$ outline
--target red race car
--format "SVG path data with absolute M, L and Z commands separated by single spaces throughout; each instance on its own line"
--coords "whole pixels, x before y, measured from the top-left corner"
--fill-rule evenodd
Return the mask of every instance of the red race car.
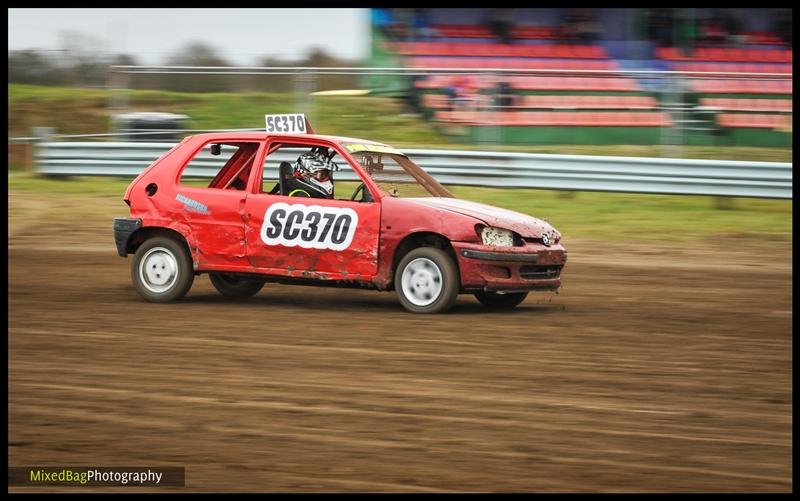
M 560 244 L 561 234 L 544 221 L 512 211 L 458 199 L 404 154 L 388 145 L 357 139 L 313 134 L 302 115 L 267 116 L 267 131 L 211 133 L 189 136 L 149 166 L 127 188 L 124 200 L 130 208 L 130 217 L 114 219 L 114 235 L 119 256 L 134 254 L 131 273 L 136 291 L 149 302 L 167 302 L 181 298 L 189 291 L 195 276 L 206 272 L 217 291 L 228 297 L 254 296 L 268 282 L 395 290 L 403 307 L 417 313 L 443 312 L 451 307 L 460 293 L 475 295 L 484 306 L 513 308 L 524 300 L 530 290 L 557 291 L 567 252 Z M 197 178 L 214 174 L 210 184 Z

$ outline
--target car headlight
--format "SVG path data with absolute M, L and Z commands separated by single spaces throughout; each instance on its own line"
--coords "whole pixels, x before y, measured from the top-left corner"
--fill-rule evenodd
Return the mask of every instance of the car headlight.
M 494 227 L 484 227 L 479 231 L 484 245 L 502 247 L 510 247 L 514 246 L 514 235 L 512 231 Z

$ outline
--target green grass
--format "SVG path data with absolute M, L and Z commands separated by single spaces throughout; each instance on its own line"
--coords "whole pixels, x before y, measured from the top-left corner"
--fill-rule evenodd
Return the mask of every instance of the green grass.
M 787 200 L 773 200 L 742 198 L 720 199 L 716 197 L 630 194 L 594 192 L 560 192 L 549 190 L 515 189 L 511 190 L 470 187 L 451 187 L 451 191 L 458 197 L 514 210 L 546 219 L 565 235 L 581 235 L 587 238 L 617 240 L 624 238 L 683 242 L 714 236 L 792 241 L 792 202 Z
M 391 98 L 364 96 L 330 96 L 308 97 L 300 102 L 292 93 L 188 93 L 134 90 L 130 91 L 117 91 L 119 96 L 126 96 L 130 110 L 181 113 L 190 116 L 187 129 L 214 129 L 264 127 L 264 114 L 272 113 L 306 112 L 316 132 L 325 134 L 367 138 L 388 143 L 419 144 L 427 141 L 446 142 L 446 137 L 438 133 L 433 126 L 419 118 L 408 115 L 401 102 Z M 8 86 L 9 100 L 9 137 L 28 136 L 32 127 L 54 127 L 59 134 L 78 134 L 108 132 L 110 120 L 111 93 L 105 90 L 34 86 L 13 84 Z
M 400 101 L 391 98 L 334 96 L 317 97 L 308 102 L 298 102 L 295 95 L 278 93 L 220 94 L 183 93 L 139 90 L 125 92 L 131 109 L 183 113 L 191 117 L 190 128 L 204 129 L 261 127 L 264 113 L 306 112 L 317 132 L 382 141 L 400 148 L 474 149 L 539 153 L 647 157 L 678 156 L 693 158 L 791 162 L 792 148 L 723 147 L 693 146 L 665 148 L 659 145 L 546 145 L 524 146 L 480 145 L 455 143 L 421 118 L 407 113 Z M 714 197 L 579 192 L 575 193 L 523 189 L 507 190 L 471 187 L 451 187 L 457 196 L 546 218 L 565 235 L 599 239 L 671 240 L 678 242 L 694 241 L 714 236 L 791 241 L 791 201 L 748 199 L 726 199 L 727 208 Z M 94 133 L 108 131 L 111 96 L 107 90 L 21 85 L 9 85 L 9 136 L 28 136 L 34 126 L 55 127 L 58 133 Z M 26 157 L 21 149 L 9 161 L 9 193 L 28 193 L 65 200 L 77 212 L 82 202 L 103 204 L 110 201 L 118 205 L 131 178 L 94 178 L 50 179 L 32 175 L 22 160 Z M 347 190 L 343 185 L 338 192 L 342 197 Z
M 72 195 L 80 195 L 87 194 L 92 195 L 117 196 L 121 199 L 125 190 L 133 178 L 91 177 L 75 177 L 69 178 L 40 176 L 29 173 L 16 173 L 8 173 L 8 188 L 9 192 L 17 191 L 43 194 Z
M 458 197 L 509 209 L 546 219 L 567 237 L 571 237 L 619 242 L 627 239 L 641 241 L 670 241 L 680 244 L 698 242 L 712 237 L 735 238 L 737 242 L 790 242 L 792 235 L 792 202 L 787 200 L 773 200 L 738 198 L 724 199 L 724 205 L 716 197 L 628 194 L 593 192 L 563 192 L 547 190 L 482 188 L 476 187 L 450 186 L 451 191 Z M 129 178 L 93 178 L 49 179 L 27 173 L 9 173 L 8 178 L 9 193 L 28 193 L 40 199 L 63 200 L 77 212 L 83 210 L 81 202 L 119 205 L 124 210 L 121 200 L 124 192 L 130 182 Z M 337 192 L 340 197 L 348 197 L 353 188 L 342 183 Z
M 411 145 L 407 147 L 436 149 L 477 150 L 515 152 L 542 154 L 581 155 L 670 158 L 676 157 L 680 158 L 777 162 L 792 162 L 792 148 L 740 147 L 684 146 L 669 149 L 659 145 L 482 145 L 478 146 L 466 144 L 436 144 L 430 143 L 423 146 L 417 145 Z
M 318 133 L 368 139 L 387 143 L 400 148 L 430 148 L 528 152 L 532 153 L 619 156 L 672 157 L 790 162 L 792 158 L 792 148 L 686 146 L 665 148 L 659 145 L 528 145 L 466 144 L 455 141 L 418 115 L 412 114 L 398 99 L 369 96 L 308 96 L 300 101 L 293 93 L 185 93 L 162 91 L 116 91 L 119 96 L 126 96 L 131 110 L 182 113 L 191 117 L 187 128 L 208 129 L 264 127 L 264 113 L 305 112 Z M 9 137 L 29 136 L 33 127 L 54 127 L 59 134 L 105 133 L 109 131 L 112 93 L 106 90 L 9 84 L 8 89 L 9 113 L 8 117 Z

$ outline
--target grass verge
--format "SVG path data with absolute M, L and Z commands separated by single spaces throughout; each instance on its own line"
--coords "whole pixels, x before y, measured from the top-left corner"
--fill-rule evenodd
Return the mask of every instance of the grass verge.
M 522 145 L 468 144 L 452 139 L 422 117 L 413 113 L 398 99 L 370 96 L 306 96 L 301 100 L 293 93 L 186 93 L 146 90 L 112 91 L 107 90 L 10 84 L 8 88 L 9 104 L 8 124 L 10 137 L 29 136 L 33 127 L 52 127 L 60 134 L 87 134 L 108 132 L 110 125 L 110 106 L 112 102 L 125 101 L 131 111 L 155 111 L 187 114 L 191 118 L 187 126 L 193 129 L 214 129 L 263 127 L 265 113 L 305 112 L 308 116 L 315 130 L 320 133 L 368 139 L 387 143 L 400 148 L 429 148 L 527 152 L 532 153 L 619 156 L 666 157 L 791 162 L 792 148 L 720 146 L 602 145 Z
M 513 210 L 546 219 L 564 234 L 566 239 L 572 237 L 619 242 L 626 240 L 671 242 L 683 245 L 708 239 L 746 241 L 757 244 L 768 242 L 790 242 L 792 235 L 792 201 L 777 200 L 696 196 L 651 195 L 592 192 L 565 192 L 549 190 L 508 189 L 450 186 L 457 197 Z M 46 178 L 28 173 L 9 173 L 8 180 L 10 217 L 17 215 L 23 208 L 14 204 L 16 200 L 28 198 L 48 201 L 72 219 L 87 217 L 104 217 L 109 221 L 115 216 L 125 215 L 127 208 L 122 202 L 123 193 L 130 182 L 130 178 L 99 178 L 77 177 L 66 180 Z

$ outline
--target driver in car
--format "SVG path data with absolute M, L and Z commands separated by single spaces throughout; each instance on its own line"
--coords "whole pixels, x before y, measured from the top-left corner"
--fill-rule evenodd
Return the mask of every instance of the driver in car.
M 316 148 L 299 156 L 295 164 L 293 176 L 290 183 L 288 196 L 301 196 L 315 198 L 325 198 L 330 199 L 334 198 L 334 186 L 332 172 L 340 170 L 338 165 L 331 160 L 333 154 L 328 155 L 325 148 Z

